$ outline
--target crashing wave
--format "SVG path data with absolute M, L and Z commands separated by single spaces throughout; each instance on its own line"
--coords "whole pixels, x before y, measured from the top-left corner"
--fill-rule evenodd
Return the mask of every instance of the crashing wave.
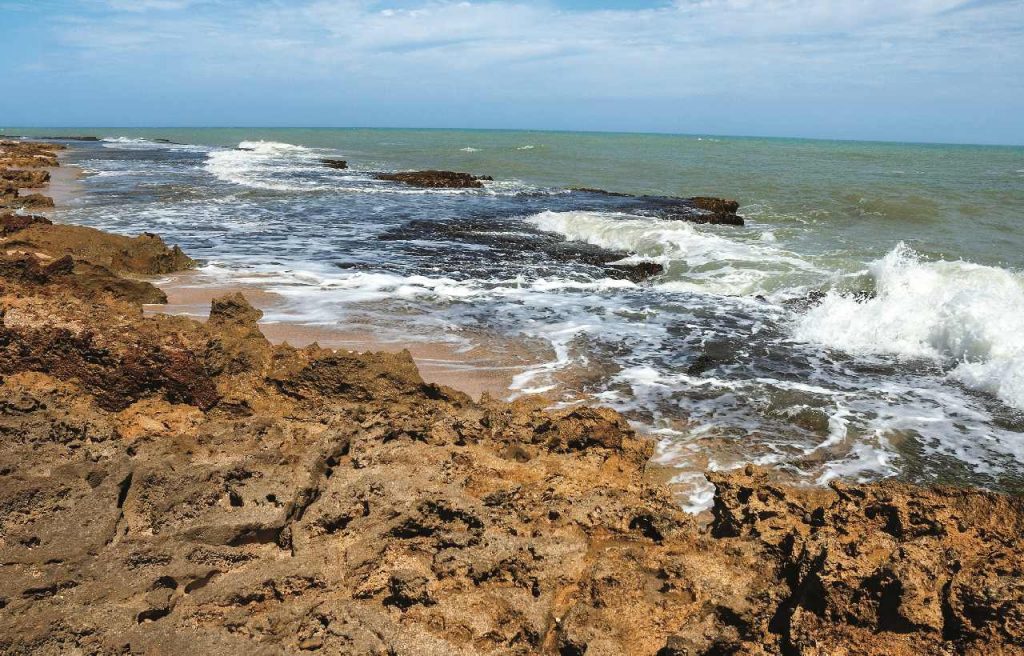
M 979 265 L 961 261 L 924 261 L 912 249 L 901 243 L 884 257 L 870 265 L 869 272 L 875 282 L 876 296 L 869 299 L 858 298 L 833 292 L 801 319 L 796 327 L 795 336 L 799 339 L 832 347 L 854 354 L 893 354 L 907 357 L 933 359 L 951 366 L 950 376 L 972 388 L 993 394 L 1015 408 L 1024 410 L 1024 286 L 1024 279 L 1019 273 L 996 267 Z

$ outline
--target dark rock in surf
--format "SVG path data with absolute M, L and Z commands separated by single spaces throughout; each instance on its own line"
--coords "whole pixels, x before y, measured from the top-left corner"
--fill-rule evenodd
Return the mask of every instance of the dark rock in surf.
M 629 197 L 629 194 L 618 192 L 613 192 L 597 188 L 581 187 L 570 187 L 569 190 L 575 192 L 592 194 L 615 197 Z
M 343 170 L 348 168 L 347 162 L 346 160 L 325 158 L 320 160 L 320 162 L 329 168 Z
M 712 197 L 692 197 L 687 200 L 693 203 L 695 207 L 716 214 L 734 214 L 738 211 L 739 205 L 738 201 Z
M 745 220 L 736 214 L 740 204 L 737 201 L 712 197 L 693 197 L 679 200 L 675 208 L 671 208 L 671 203 L 666 203 L 668 209 L 663 218 L 674 220 L 682 220 L 694 223 L 703 224 L 744 226 Z
M 489 181 L 494 179 L 489 176 L 476 176 L 468 173 L 438 170 L 425 170 L 394 173 L 377 173 L 374 177 L 379 180 L 398 182 L 417 187 L 428 188 L 483 188 L 482 181 Z
M 610 276 L 619 279 L 625 279 L 635 283 L 639 283 L 664 272 L 664 267 L 657 262 L 641 262 L 626 264 L 612 264 L 608 266 Z
M 608 198 L 631 198 L 639 205 L 635 206 L 627 205 L 615 208 L 668 220 L 680 220 L 700 224 L 733 225 L 740 226 L 744 225 L 744 219 L 736 214 L 740 204 L 734 200 L 702 196 L 687 198 L 680 198 L 664 196 L 634 195 L 594 188 L 582 187 L 574 187 L 569 190 L 577 193 Z
M 687 374 L 691 376 L 699 376 L 719 365 L 729 363 L 734 360 L 736 349 L 734 345 L 727 342 L 713 341 L 705 344 L 703 353 L 694 360 L 687 369 Z
M 99 137 L 93 136 L 76 136 L 61 136 L 49 137 L 49 139 L 67 141 L 90 142 L 97 142 L 101 140 Z

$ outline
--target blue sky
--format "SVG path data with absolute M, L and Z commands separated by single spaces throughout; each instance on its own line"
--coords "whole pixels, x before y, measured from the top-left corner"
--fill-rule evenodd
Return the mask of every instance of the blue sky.
M 0 99 L 0 126 L 345 126 L 515 128 L 641 131 L 1024 144 L 1024 0 L 681 0 L 671 1 L 579 0 L 521 1 L 511 0 L 0 0 L 0 56 L 6 80 Z

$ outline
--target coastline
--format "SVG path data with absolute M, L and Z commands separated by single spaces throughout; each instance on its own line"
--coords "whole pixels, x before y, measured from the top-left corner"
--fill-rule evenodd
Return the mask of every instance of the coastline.
M 300 348 L 316 344 L 322 347 L 353 352 L 379 352 L 394 353 L 409 351 L 425 381 L 453 387 L 479 401 L 484 393 L 495 399 L 508 399 L 516 393 L 511 388 L 515 375 L 546 361 L 509 343 L 497 344 L 491 349 L 478 346 L 468 350 L 442 342 L 386 341 L 368 330 L 353 330 L 338 326 L 314 325 L 284 321 L 276 322 L 260 321 L 260 329 L 272 344 L 287 344 Z M 249 302 L 262 311 L 267 312 L 280 305 L 282 298 L 256 285 L 220 285 L 206 281 L 197 282 L 197 271 L 185 271 L 150 280 L 167 295 L 167 303 L 145 305 L 145 312 L 183 315 L 203 320 L 207 318 L 213 298 L 242 292 Z
M 1024 649 L 1024 499 L 979 490 L 884 483 L 809 489 L 786 486 L 758 467 L 707 475 L 715 490 L 711 524 L 699 526 L 650 475 L 653 445 L 613 410 L 583 406 L 553 411 L 542 398 L 474 400 L 458 390 L 424 381 L 410 353 L 356 353 L 270 343 L 259 311 L 239 292 L 211 298 L 207 321 L 142 310 L 160 292 L 148 281 L 194 267 L 187 255 L 152 234 L 131 238 L 11 213 L 4 215 L 0 270 L 0 434 L 7 437 L 0 472 L 0 651 L 15 653 L 204 653 L 599 654 L 818 654 L 1021 653 Z M 181 296 L 177 306 L 198 307 L 199 299 Z

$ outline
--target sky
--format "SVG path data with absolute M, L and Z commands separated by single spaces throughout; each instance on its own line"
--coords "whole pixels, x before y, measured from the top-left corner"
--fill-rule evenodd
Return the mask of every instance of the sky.
M 276 126 L 493 128 L 659 132 L 938 142 L 1024 144 L 1024 0 L 637 0 L 0 0 L 0 65 L 6 81 L 0 99 L 0 126 Z

